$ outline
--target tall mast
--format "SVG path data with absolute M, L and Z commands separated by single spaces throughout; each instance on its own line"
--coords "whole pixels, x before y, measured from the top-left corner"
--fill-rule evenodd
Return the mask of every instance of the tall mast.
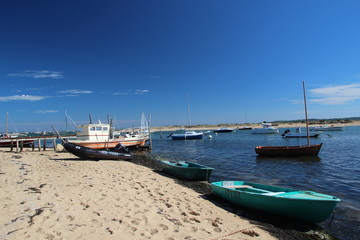
M 191 120 L 191 116 L 190 107 L 188 93 L 187 94 L 187 100 L 188 110 L 189 118 L 189 122 L 190 128 L 192 124 Z
M 8 111 L 6 114 L 6 136 L 8 136 Z
M 307 140 L 308 145 L 310 145 L 309 129 L 308 124 L 307 106 L 306 101 L 306 97 L 305 84 L 303 80 L 303 88 L 304 102 L 305 110 L 306 124 Z

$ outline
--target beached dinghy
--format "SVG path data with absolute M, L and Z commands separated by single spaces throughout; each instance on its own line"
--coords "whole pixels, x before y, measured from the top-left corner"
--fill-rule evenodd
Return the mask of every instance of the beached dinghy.
M 81 158 L 87 159 L 102 160 L 129 160 L 133 159 L 133 154 L 121 144 L 118 144 L 114 149 L 114 151 L 106 150 L 101 150 L 93 149 L 81 146 L 76 144 L 70 143 L 63 143 L 64 148 L 69 152 Z
M 208 181 L 210 176 L 213 169 L 213 168 L 208 167 L 200 164 L 187 161 L 181 161 L 177 162 L 165 161 L 165 160 L 160 162 L 162 162 L 162 169 L 164 172 L 181 179 L 197 181 Z
M 240 181 L 221 181 L 211 183 L 211 186 L 214 193 L 231 202 L 242 206 L 264 211 L 302 221 L 314 223 L 325 221 L 330 216 L 340 199 L 336 197 L 310 191 L 301 191 L 285 188 Z

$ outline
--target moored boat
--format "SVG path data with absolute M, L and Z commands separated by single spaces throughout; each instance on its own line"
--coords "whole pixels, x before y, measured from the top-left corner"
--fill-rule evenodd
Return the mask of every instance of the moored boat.
M 314 132 L 308 131 L 310 132 L 306 132 L 302 133 L 300 128 L 297 128 L 295 133 L 291 133 L 289 129 L 286 129 L 282 135 L 285 138 L 308 138 L 306 137 L 316 138 L 321 134 L 319 133 Z
M 201 132 L 190 131 L 186 131 L 185 133 L 172 134 L 168 135 L 174 140 L 187 140 L 202 139 L 203 137 L 203 133 Z
M 258 155 L 263 156 L 314 156 L 318 155 L 322 145 L 322 143 L 320 144 L 315 145 L 295 146 L 256 146 L 255 151 Z
M 262 128 L 257 128 L 253 130 L 253 134 L 274 134 L 279 133 L 279 132 L 278 128 L 273 127 L 271 123 L 262 123 Z
M 292 189 L 273 186 L 241 181 L 221 181 L 211 183 L 212 190 L 217 195 L 235 204 L 254 209 L 271 213 L 306 222 L 315 223 L 325 221 L 332 213 L 340 199 L 336 197 L 311 191 L 296 190 Z
M 123 145 L 119 144 L 114 148 L 114 151 L 106 150 L 100 150 L 88 148 L 86 147 L 71 143 L 63 143 L 64 148 L 69 152 L 79 157 L 84 159 L 105 160 L 129 160 L 133 159 L 133 155 L 130 151 L 123 147 Z
M 208 181 L 212 171 L 214 169 L 197 163 L 186 161 L 181 161 L 177 162 L 167 161 L 163 160 L 165 161 L 161 161 L 162 165 L 162 170 L 166 173 L 173 176 L 181 179 L 197 181 Z
M 227 133 L 232 132 L 235 130 L 231 128 L 219 128 L 215 130 L 212 131 L 215 133 Z
M 319 125 L 321 126 L 310 127 L 309 129 L 312 131 L 341 131 L 345 128 L 343 126 L 325 125 Z

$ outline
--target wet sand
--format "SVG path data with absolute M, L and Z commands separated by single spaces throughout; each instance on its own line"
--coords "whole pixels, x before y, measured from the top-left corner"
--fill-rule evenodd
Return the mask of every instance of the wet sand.
M 0 207 L 1 211 L 0 222 L 0 239 L 169 239 L 255 239 L 259 240 L 286 239 L 317 239 L 318 234 L 312 234 L 317 228 L 306 226 L 298 229 L 286 222 L 280 222 L 272 217 L 249 211 L 244 211 L 222 201 L 212 194 L 207 183 L 196 183 L 179 181 L 159 172 L 157 163 L 146 157 L 141 156 L 131 162 L 121 161 L 83 161 L 67 152 L 54 152 L 50 150 L 32 153 L 29 148 L 20 153 L 9 152 L 5 149 L 0 149 Z

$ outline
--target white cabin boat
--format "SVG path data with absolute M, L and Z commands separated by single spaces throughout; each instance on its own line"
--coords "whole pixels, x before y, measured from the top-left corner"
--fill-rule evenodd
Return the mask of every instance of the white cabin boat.
M 134 146 L 141 146 L 145 145 L 146 139 L 142 135 L 138 136 L 122 136 L 114 137 L 111 131 L 109 124 L 97 123 L 99 124 L 90 124 L 82 125 L 78 126 L 78 130 L 76 134 L 76 139 L 69 139 L 69 142 L 94 149 L 100 149 L 113 148 L 120 143 L 127 147 Z
M 271 123 L 262 123 L 262 128 L 258 128 L 253 130 L 253 134 L 274 134 L 279 133 L 279 132 L 278 128 L 273 127 Z
M 319 126 L 311 127 L 310 130 L 315 131 L 341 131 L 345 128 L 343 126 L 325 125 L 321 125 Z

